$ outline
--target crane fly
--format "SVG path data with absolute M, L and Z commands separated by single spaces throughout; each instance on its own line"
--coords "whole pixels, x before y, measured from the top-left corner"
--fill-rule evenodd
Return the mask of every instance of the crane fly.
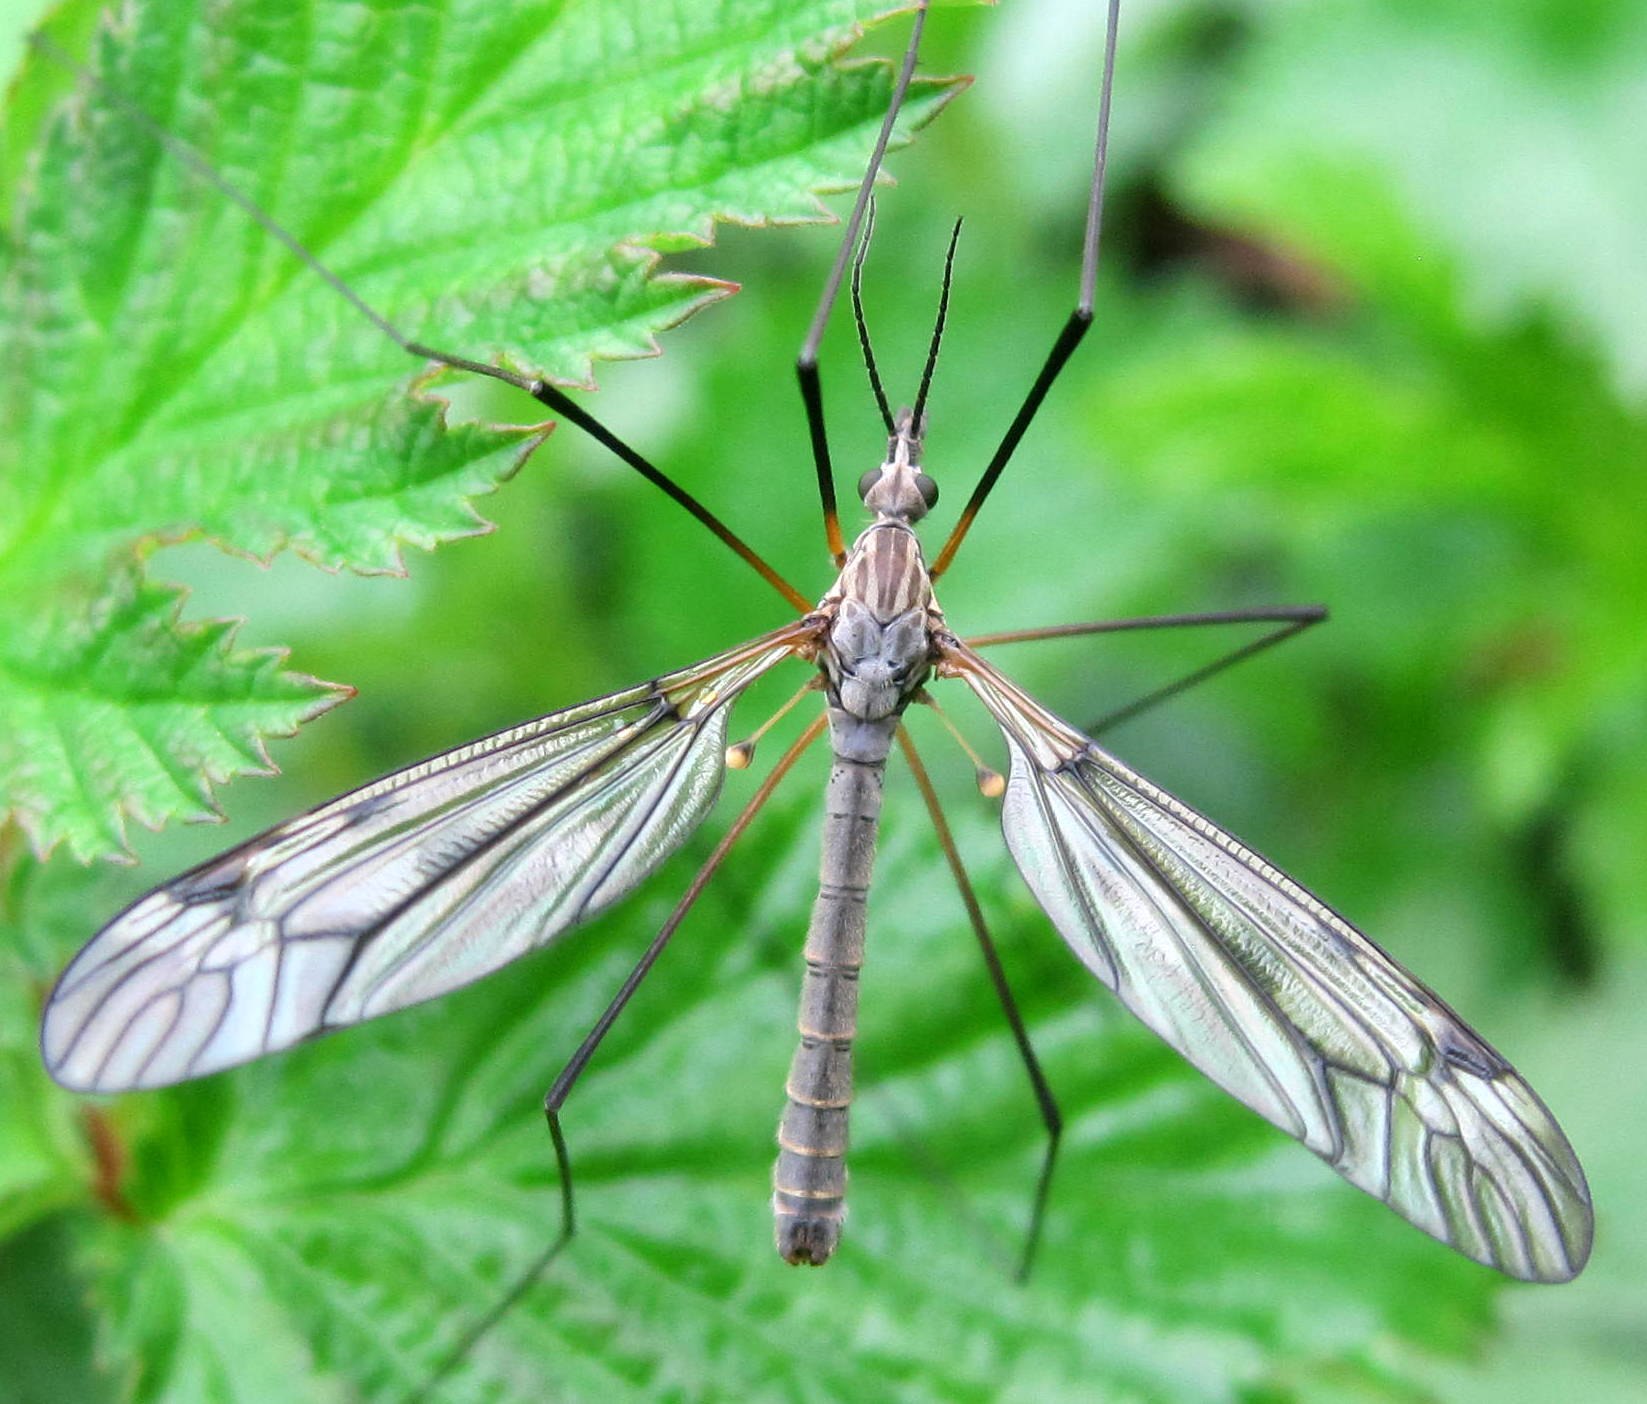
M 554 386 L 410 340 L 344 289 L 355 305 L 414 356 L 518 385 L 656 483 L 749 562 L 794 606 L 799 618 L 699 663 L 487 737 L 391 775 L 272 829 L 162 886 L 115 917 L 65 969 L 45 1008 L 41 1049 L 53 1078 L 79 1092 L 123 1092 L 203 1076 L 452 991 L 545 944 L 628 895 L 704 822 L 731 765 L 747 763 L 750 748 L 728 745 L 730 712 L 754 682 L 791 661 L 809 665 L 826 705 L 746 805 L 545 1100 L 563 1196 L 558 1252 L 574 1231 L 571 1165 L 559 1114 L 573 1083 L 734 841 L 801 752 L 827 730 L 832 759 L 826 794 L 821 881 L 806 938 L 797 1046 L 778 1135 L 773 1201 L 778 1252 L 791 1263 L 823 1264 L 841 1239 L 859 973 L 885 765 L 895 746 L 908 757 L 962 887 L 1050 1131 L 1025 1261 L 1044 1207 L 1060 1122 L 902 717 L 940 683 L 962 683 L 999 727 L 1009 762 L 999 792 L 1006 846 L 1035 898 L 1073 953 L 1132 1013 L 1209 1078 L 1420 1229 L 1469 1257 L 1519 1279 L 1559 1283 L 1581 1271 L 1591 1246 L 1593 1216 L 1583 1173 L 1561 1129 L 1514 1068 L 1441 1001 L 1336 912 L 1218 826 L 1146 779 L 1025 693 L 983 655 L 989 643 L 1237 617 L 1302 628 L 1321 612 L 1299 609 L 1071 625 L 966 641 L 952 630 L 934 588 L 1092 319 L 1119 0 L 1110 0 L 1078 302 L 948 537 L 929 565 L 916 530 L 938 500 L 923 454 L 927 398 L 944 324 L 955 245 L 951 240 L 930 351 L 912 407 L 893 412 L 882 389 L 858 294 L 876 176 L 917 61 L 927 8 L 920 0 L 891 101 L 797 365 L 835 580 L 817 602 L 791 585 L 698 501 Z M 887 440 L 886 457 L 858 483 L 871 522 L 848 546 L 839 525 L 816 353 L 850 265 L 853 306 Z M 206 176 L 337 287 L 339 281 L 220 176 Z

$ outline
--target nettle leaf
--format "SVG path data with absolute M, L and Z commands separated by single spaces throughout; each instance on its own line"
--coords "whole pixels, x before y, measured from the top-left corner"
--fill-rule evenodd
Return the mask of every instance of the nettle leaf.
M 40 139 L 8 197 L 12 241 L 0 288 L 6 436 L 0 447 L 0 698 L 28 772 L 0 771 L 0 811 L 15 815 L 41 852 L 64 840 L 79 858 L 120 852 L 123 819 L 153 824 L 200 812 L 207 783 L 260 762 L 257 744 L 337 700 L 337 690 L 220 648 L 215 663 L 232 715 L 204 690 L 178 690 L 175 669 L 141 667 L 161 614 L 153 608 L 115 635 L 141 547 L 199 536 L 259 559 L 287 547 L 328 568 L 398 572 L 404 546 L 428 547 L 488 528 L 471 503 L 517 470 L 548 426 L 449 426 L 446 405 L 430 391 L 408 395 L 420 366 L 152 134 L 109 90 L 123 95 L 271 213 L 405 334 L 571 384 L 589 384 L 594 361 L 656 354 L 655 335 L 732 290 L 713 278 L 658 272 L 659 253 L 708 243 L 717 219 L 759 224 L 823 219 L 817 195 L 854 180 L 890 91 L 889 65 L 835 61 L 879 6 L 842 0 L 683 6 L 663 25 L 645 0 L 595 5 L 467 3 L 440 11 L 247 1 L 233 6 L 134 4 L 97 29 L 87 58 L 109 89 L 83 91 L 53 120 L 39 119 L 40 87 L 61 81 L 38 66 L 17 102 Z M 106 691 L 83 642 L 55 649 L 36 621 L 77 609 L 127 671 L 120 688 Z M 923 83 L 902 121 L 905 134 L 929 118 L 955 85 Z M 124 722 L 120 709 L 134 698 L 173 707 L 164 726 Z M 67 738 L 53 730 L 86 695 L 105 705 Z M 199 628 L 176 619 L 161 655 L 198 649 Z M 84 0 L 52 20 L 58 35 L 89 30 Z M 161 749 L 139 766 L 125 757 L 137 730 Z M 223 737 L 233 734 L 247 759 L 225 769 Z
M 13 813 L 27 832 L 64 837 L 77 855 L 122 851 L 127 816 L 154 828 L 175 815 L 198 820 L 215 817 L 209 788 L 238 774 L 271 770 L 263 738 L 292 733 L 304 721 L 341 699 L 335 688 L 280 669 L 281 651 L 235 649 L 232 621 L 186 622 L 179 618 L 181 591 L 145 582 L 133 567 L 78 590 L 64 588 L 37 604 L 38 614 L 14 621 L 0 678 L 0 706 L 7 723 L 0 735 L 0 774 L 6 775 Z

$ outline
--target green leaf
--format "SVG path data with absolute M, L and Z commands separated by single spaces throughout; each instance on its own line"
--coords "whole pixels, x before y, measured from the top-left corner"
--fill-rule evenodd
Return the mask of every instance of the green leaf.
M 0 765 L 12 814 L 42 852 L 63 841 L 79 859 L 125 852 L 125 822 L 129 817 L 153 829 L 173 817 L 212 819 L 211 786 L 243 773 L 270 773 L 264 738 L 292 734 L 301 723 L 343 699 L 348 691 L 280 669 L 283 651 L 235 649 L 231 622 L 194 623 L 180 620 L 181 591 L 144 582 L 136 569 L 126 569 L 94 583 L 60 582 L 55 592 L 13 596 L 14 617 L 0 656 L 0 709 L 8 720 L 0 738 Z
M 488 529 L 471 504 L 519 469 L 544 427 L 447 426 L 448 407 L 427 388 L 407 395 L 418 364 L 148 129 L 134 106 L 257 202 L 403 332 L 565 383 L 589 383 L 594 361 L 656 354 L 656 335 L 732 289 L 715 278 L 657 271 L 660 252 L 707 244 L 717 220 L 761 224 L 822 219 L 816 194 L 851 182 L 888 98 L 889 67 L 835 62 L 871 3 L 687 5 L 663 25 L 645 0 L 597 5 L 465 3 L 436 13 L 417 7 L 292 6 L 254 0 L 241 5 L 138 4 L 97 30 L 89 57 L 106 87 L 82 87 L 70 109 L 43 121 L 41 90 L 61 81 L 41 57 L 16 99 L 22 127 L 39 135 L 8 199 L 11 237 L 0 286 L 4 442 L 0 444 L 0 702 L 18 722 L 0 761 L 0 814 L 14 814 L 41 852 L 64 840 L 81 859 L 120 852 L 123 816 L 154 825 L 201 812 L 209 784 L 262 761 L 260 738 L 289 731 L 331 694 L 319 684 L 273 672 L 260 655 L 217 651 L 213 679 L 184 679 L 164 657 L 193 653 L 221 628 L 179 623 L 131 573 L 150 545 L 199 537 L 263 560 L 286 547 L 327 568 L 399 572 L 405 545 L 425 548 Z M 953 88 L 925 82 L 905 115 L 905 132 L 927 120 Z M 71 3 L 51 24 L 63 41 L 87 30 L 87 3 Z

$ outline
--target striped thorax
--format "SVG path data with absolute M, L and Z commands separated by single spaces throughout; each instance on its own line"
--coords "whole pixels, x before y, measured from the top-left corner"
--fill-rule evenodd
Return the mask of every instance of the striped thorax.
M 841 722 L 890 723 L 863 728 L 868 735 L 884 733 L 890 745 L 892 725 L 930 673 L 932 632 L 943 624 L 914 527 L 936 499 L 936 486 L 918 466 L 919 444 L 905 412 L 892 436 L 887 461 L 860 480 L 860 496 L 877 518 L 856 540 L 835 584 L 820 606 L 831 621 L 820 661 L 827 682 L 830 706 L 844 714 Z

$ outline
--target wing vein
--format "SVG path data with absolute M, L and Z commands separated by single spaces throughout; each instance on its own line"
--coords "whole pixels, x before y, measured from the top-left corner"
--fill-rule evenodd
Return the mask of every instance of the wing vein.
M 1012 858 L 1068 945 L 1150 1028 L 1209 1076 L 1423 1230 L 1483 1263 L 1528 1280 L 1566 1281 L 1584 1265 L 1593 1233 L 1593 1212 L 1581 1169 L 1558 1125 L 1514 1069 L 1444 1003 L 1318 898 L 1193 809 L 1137 775 L 1031 699 L 971 649 L 945 636 L 939 674 L 964 679 L 1003 730 L 1011 761 L 1002 821 Z
M 69 965 L 46 1003 L 41 1054 L 54 1077 L 77 1091 L 120 1091 L 217 1071 L 334 1027 L 397 1009 L 459 987 L 542 944 L 627 893 L 678 848 L 710 811 L 724 776 L 724 736 L 732 703 L 767 670 L 807 649 L 822 623 L 810 616 L 689 667 L 499 732 L 397 772 L 274 828 L 191 870 L 120 912 Z
M 425 883 L 420 884 L 357 934 L 352 949 L 333 981 L 330 991 L 320 1005 L 327 1009 L 353 973 L 367 949 L 386 928 L 420 902 L 438 892 L 476 863 L 493 854 L 497 848 L 592 776 L 595 765 L 575 773 L 571 778 L 484 838 Z M 597 763 L 602 768 L 629 755 L 668 715 L 664 707 L 657 705 L 634 723 L 635 730 Z M 396 963 L 403 966 L 419 946 L 412 946 Z M 381 987 L 388 972 L 373 982 Z
M 1321 1055 L 1305 1041 L 1294 1020 L 1285 1013 L 1268 988 L 1254 980 L 1234 952 L 1220 938 L 1216 930 L 1147 850 L 1120 825 L 1111 826 L 1108 834 L 1125 846 L 1138 864 L 1155 877 L 1158 888 L 1205 938 L 1203 955 L 1194 954 L 1175 924 L 1167 922 L 1184 962 L 1211 1003 L 1223 1013 L 1225 1023 L 1246 1052 L 1253 1067 L 1262 1074 L 1280 1101 L 1292 1109 L 1296 1128 L 1291 1134 L 1303 1140 L 1312 1121 L 1251 1037 L 1241 1018 L 1218 993 L 1216 979 L 1204 968 L 1207 955 L 1217 959 L 1271 1015 L 1275 1025 L 1310 1076 L 1317 1102 L 1333 1138 L 1333 1154 L 1327 1158 L 1336 1160 L 1343 1149 L 1343 1126 L 1336 1114 L 1325 1084 Z M 1159 908 L 1158 898 L 1149 893 L 1149 900 Z M 1089 787 L 1082 785 L 1083 794 L 1093 795 Z

